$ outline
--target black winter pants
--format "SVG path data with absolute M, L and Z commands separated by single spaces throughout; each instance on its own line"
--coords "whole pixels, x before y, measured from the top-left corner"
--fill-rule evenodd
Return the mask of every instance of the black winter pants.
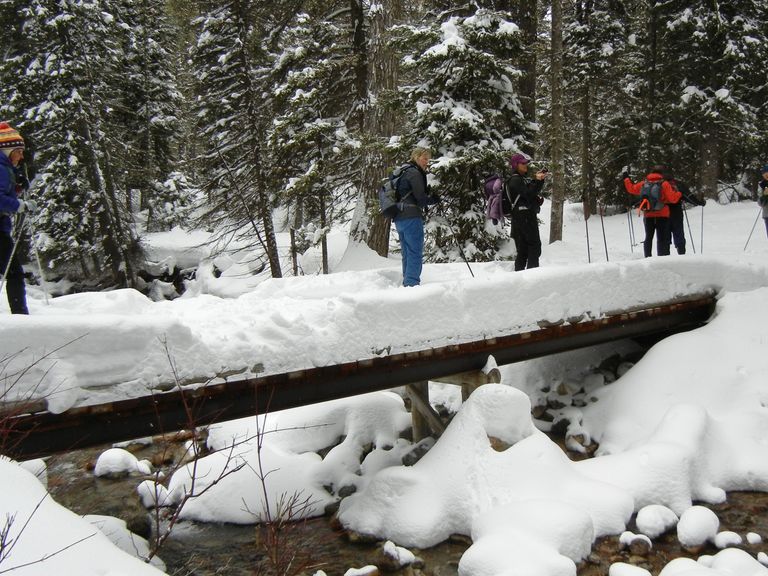
M 23 269 L 18 259 L 18 254 L 14 254 L 10 261 L 10 265 L 8 268 L 8 273 L 4 283 L 6 291 L 9 307 L 12 314 L 28 314 L 26 299 L 26 294 Z M 13 239 L 8 233 L 0 233 L 0 275 L 4 272 L 13 251 Z
M 679 205 L 674 208 L 670 205 L 670 215 L 669 219 L 671 236 L 675 247 L 678 254 L 686 254 L 686 240 L 684 230 L 684 219 L 683 208 Z
M 512 220 L 512 234 L 516 248 L 515 271 L 522 270 L 529 268 L 535 268 L 539 266 L 539 258 L 541 254 L 542 248 L 538 225 L 538 219 L 536 213 L 532 210 L 526 210 L 513 213 Z
M 645 257 L 650 257 L 652 254 L 652 250 L 654 235 L 657 235 L 657 256 L 670 255 L 671 233 L 669 217 L 645 217 L 644 221 L 645 233 L 645 238 L 643 244 Z

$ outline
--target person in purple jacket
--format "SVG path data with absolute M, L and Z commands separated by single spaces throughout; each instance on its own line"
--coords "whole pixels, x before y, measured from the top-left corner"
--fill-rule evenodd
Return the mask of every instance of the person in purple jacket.
M 12 218 L 15 213 L 26 211 L 32 213 L 37 209 L 33 201 L 20 200 L 17 195 L 17 186 L 20 186 L 20 179 L 16 169 L 23 159 L 25 146 L 24 141 L 18 132 L 5 122 L 0 122 L 0 274 L 5 274 L 4 283 L 11 314 L 28 314 L 23 269 L 19 261 L 16 246 L 17 241 L 12 236 L 13 223 Z

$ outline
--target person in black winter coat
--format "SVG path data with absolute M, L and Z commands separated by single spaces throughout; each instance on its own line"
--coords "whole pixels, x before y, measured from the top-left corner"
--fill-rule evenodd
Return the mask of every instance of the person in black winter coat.
M 542 248 L 538 224 L 538 215 L 543 199 L 539 194 L 543 186 L 547 171 L 540 171 L 536 173 L 533 179 L 527 176 L 529 160 L 524 154 L 516 153 L 509 160 L 513 173 L 505 184 L 505 196 L 503 200 L 504 213 L 512 218 L 512 236 L 515 243 L 517 253 L 514 266 L 516 271 L 538 267 Z
M 762 178 L 759 184 L 759 198 L 758 200 L 759 204 L 762 208 L 762 218 L 764 219 L 767 235 L 768 233 L 768 163 L 761 168 Z
M 673 188 L 682 194 L 678 202 L 668 204 L 670 213 L 669 220 L 671 232 L 671 238 L 678 254 L 682 255 L 686 253 L 686 240 L 684 230 L 684 212 L 685 208 L 684 203 L 687 202 L 695 206 L 704 206 L 706 203 L 706 199 L 700 200 L 692 194 L 689 188 L 684 182 L 676 180 L 671 174 L 665 174 L 665 179 L 671 184 Z

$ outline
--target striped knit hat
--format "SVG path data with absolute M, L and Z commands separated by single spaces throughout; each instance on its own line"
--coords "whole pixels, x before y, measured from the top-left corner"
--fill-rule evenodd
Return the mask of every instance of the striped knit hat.
M 21 148 L 25 148 L 25 143 L 18 131 L 13 128 L 6 122 L 0 122 L 0 149 L 5 150 L 11 150 Z

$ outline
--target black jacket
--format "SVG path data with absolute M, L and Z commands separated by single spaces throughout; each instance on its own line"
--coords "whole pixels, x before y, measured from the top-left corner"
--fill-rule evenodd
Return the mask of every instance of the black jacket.
M 527 211 L 532 211 L 535 215 L 540 211 L 542 200 L 539 194 L 544 184 L 543 180 L 531 179 L 516 172 L 506 180 L 503 202 L 504 214 L 515 216 Z
M 694 206 L 701 206 L 706 205 L 704 201 L 698 199 L 691 191 L 687 185 L 683 182 L 672 179 L 669 181 L 672 186 L 681 193 L 681 198 L 677 203 L 669 204 L 670 212 L 672 214 L 682 214 L 683 203 L 686 202 Z
M 427 175 L 416 163 L 410 162 L 407 166 L 398 182 L 397 190 L 398 196 L 403 201 L 403 210 L 393 220 L 402 220 L 410 218 L 423 217 L 425 208 L 429 205 L 437 202 L 437 198 L 433 196 L 427 183 Z

